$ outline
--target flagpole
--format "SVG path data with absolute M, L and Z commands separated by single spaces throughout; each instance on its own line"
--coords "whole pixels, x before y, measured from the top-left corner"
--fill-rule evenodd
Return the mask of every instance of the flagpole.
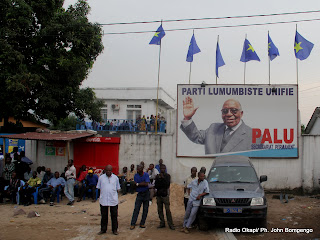
M 269 59 L 268 66 L 269 64 L 269 86 L 270 84 L 270 63 L 271 61 L 269 53 L 269 44 L 267 44 L 267 51 Z M 269 30 L 268 32 L 268 38 L 269 36 Z
M 219 39 L 219 34 L 217 37 L 217 45 L 218 47 Z M 216 85 L 217 83 L 217 71 L 216 73 Z M 217 57 L 216 55 L 216 59 L 217 61 Z M 217 67 L 217 63 L 216 61 L 216 65 Z M 216 49 L 216 51 L 217 51 L 217 50 Z M 217 68 L 216 67 L 216 69 L 217 69 Z
M 189 75 L 189 85 L 191 81 L 191 70 L 192 62 L 190 62 L 190 66 Z
M 190 62 L 190 66 L 189 75 L 189 85 L 191 81 L 191 71 L 192 67 L 191 69 L 192 65 L 192 62 Z M 193 30 L 193 36 L 194 34 L 194 28 Z
M 161 39 L 160 37 L 159 53 L 158 71 L 158 78 L 157 93 L 157 97 L 156 110 L 156 114 L 155 129 L 155 134 L 157 134 L 157 128 L 158 112 L 158 108 L 159 94 L 159 90 L 160 74 L 161 58 Z M 162 24 L 162 19 L 161 21 L 161 26 Z
M 244 85 L 245 83 L 246 69 L 246 61 L 244 64 Z M 247 39 L 247 33 L 245 36 L 245 39 Z
M 296 66 L 297 80 L 297 86 L 298 84 L 298 59 L 296 56 Z M 296 25 L 296 34 L 297 32 L 297 23 Z

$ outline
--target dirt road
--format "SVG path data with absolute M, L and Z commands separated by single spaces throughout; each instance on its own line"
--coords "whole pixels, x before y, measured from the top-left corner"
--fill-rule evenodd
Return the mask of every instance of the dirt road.
M 159 221 L 157 213 L 157 207 L 155 201 L 150 207 L 145 230 L 137 227 L 133 230 L 129 229 L 136 194 L 130 194 L 119 197 L 119 236 L 113 235 L 109 226 L 107 234 L 99 236 L 97 234 L 100 230 L 100 217 L 99 202 L 93 203 L 89 200 L 82 201 L 71 207 L 66 205 L 67 199 L 65 198 L 58 204 L 52 207 L 48 205 L 32 205 L 27 207 L 14 205 L 8 203 L 0 205 L 0 239 L 12 240 L 27 239 L 39 240 L 48 239 L 70 239 L 77 240 L 112 239 L 123 240 L 127 239 L 131 240 L 138 239 L 167 240 L 190 239 L 221 239 L 221 235 L 214 228 L 208 232 L 202 232 L 196 229 L 192 229 L 190 234 L 180 233 L 179 228 L 181 227 L 184 214 L 183 199 L 183 187 L 172 183 L 171 192 L 171 209 L 173 217 L 177 230 L 173 231 L 168 228 L 158 229 Z M 234 235 L 238 239 L 312 239 L 320 237 L 320 200 L 313 198 L 297 196 L 287 204 L 282 204 L 276 199 L 272 199 L 272 195 L 268 195 L 269 208 L 268 215 L 268 229 L 270 232 L 272 228 L 312 228 L 314 232 L 309 234 L 295 233 L 238 233 Z M 27 214 L 21 215 L 13 216 L 14 209 L 22 208 Z M 40 213 L 40 217 L 28 218 L 27 215 L 30 211 L 36 211 Z M 215 226 L 223 230 L 229 225 L 224 225 Z M 237 228 L 247 227 L 251 227 L 244 225 L 238 225 Z

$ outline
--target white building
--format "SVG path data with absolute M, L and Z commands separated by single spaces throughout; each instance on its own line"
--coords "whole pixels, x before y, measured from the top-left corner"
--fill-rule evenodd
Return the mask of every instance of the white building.
M 109 119 L 123 119 L 134 120 L 145 115 L 146 118 L 156 114 L 157 88 L 138 87 L 136 88 L 95 88 L 94 90 L 97 98 L 104 101 L 104 106 L 101 110 L 101 115 L 104 120 Z M 175 99 L 171 96 L 165 91 L 161 87 L 159 90 L 158 111 L 159 114 L 167 119 L 169 117 L 169 112 L 175 108 Z

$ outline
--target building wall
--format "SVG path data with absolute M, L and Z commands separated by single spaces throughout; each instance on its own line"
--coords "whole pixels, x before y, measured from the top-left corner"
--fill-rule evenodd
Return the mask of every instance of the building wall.
M 107 118 L 110 119 L 126 119 L 128 118 L 127 114 L 127 110 L 141 110 L 141 118 L 144 114 L 146 117 L 153 115 L 155 116 L 156 110 L 156 102 L 155 102 L 151 100 L 104 100 L 105 105 L 107 105 Z M 159 106 L 158 112 L 159 112 L 162 117 L 163 115 L 166 119 L 168 110 L 165 108 L 161 106 Z M 129 105 L 141 105 L 141 108 L 130 108 L 126 107 Z M 113 104 L 118 104 L 119 106 L 119 110 L 113 110 L 112 107 Z
M 311 131 L 310 131 L 309 135 L 320 135 L 320 122 L 319 117 L 317 117 L 315 122 L 313 126 L 312 127 Z
M 37 170 L 35 169 L 39 166 L 44 166 L 47 168 L 51 168 L 51 172 L 59 171 L 60 175 L 64 170 L 64 169 L 67 165 L 68 161 L 68 157 L 67 150 L 65 156 L 46 156 L 45 153 L 46 145 L 46 141 L 38 141 L 38 146 L 37 145 L 37 141 L 33 140 L 26 140 L 26 156 L 31 159 L 33 163 L 31 166 L 32 170 Z M 73 159 L 73 145 L 71 141 L 70 146 L 70 159 Z M 38 151 L 37 150 L 38 147 Z

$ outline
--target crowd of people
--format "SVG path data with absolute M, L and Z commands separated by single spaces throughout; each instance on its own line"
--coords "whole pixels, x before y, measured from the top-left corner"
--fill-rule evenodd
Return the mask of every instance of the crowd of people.
M 142 132 L 154 132 L 156 128 L 156 121 L 157 123 L 157 132 L 166 132 L 166 121 L 164 117 L 159 115 L 157 120 L 155 115 L 147 116 L 143 115 L 142 117 L 140 116 L 134 121 L 135 120 L 121 119 L 108 119 L 104 120 L 101 122 L 85 122 L 81 125 L 77 125 L 77 129 L 82 129 L 80 128 L 87 129 L 98 130 L 115 131 L 119 131 Z
M 46 168 L 42 166 L 37 167 L 37 170 L 32 172 L 30 166 L 26 163 L 21 161 L 21 157 L 16 157 L 18 160 L 12 161 L 11 155 L 7 154 L 5 159 L 4 174 L 4 178 L 1 177 L 0 200 L 2 202 L 4 198 L 8 198 L 13 203 L 17 203 L 17 192 L 19 195 L 19 203 L 27 206 L 31 204 L 35 194 L 40 203 L 49 203 L 53 207 L 57 193 L 64 194 L 68 199 L 68 205 L 73 205 L 75 202 L 75 193 L 78 197 L 77 202 L 82 201 L 85 196 L 92 196 L 92 202 L 96 202 L 99 197 L 101 216 L 101 231 L 97 234 L 103 234 L 107 232 L 108 218 L 108 211 L 110 211 L 113 234 L 118 235 L 118 192 L 122 192 L 123 195 L 137 193 L 131 220 L 130 229 L 135 229 L 141 206 L 142 206 L 142 216 L 139 224 L 140 228 L 145 228 L 147 219 L 149 206 L 156 200 L 158 214 L 160 221 L 158 228 L 166 228 L 165 220 L 163 208 L 165 209 L 168 227 L 172 230 L 176 230 L 170 209 L 170 189 L 171 177 L 167 170 L 166 166 L 161 158 L 158 165 L 150 164 L 147 168 L 143 161 L 138 165 L 131 164 L 130 169 L 123 167 L 122 172 L 116 176 L 112 172 L 112 165 L 107 165 L 100 176 L 95 174 L 93 168 L 88 168 L 84 165 L 79 169 L 78 174 L 72 160 L 69 160 L 64 172 L 61 174 L 57 171 L 52 173 L 50 168 Z M 188 233 L 192 225 L 196 223 L 197 212 L 200 205 L 201 198 L 205 195 L 209 193 L 208 183 L 205 179 L 206 168 L 202 167 L 197 175 L 197 168 L 193 167 L 191 170 L 191 175 L 186 179 L 184 189 L 184 196 L 185 214 L 182 231 Z M 21 170 L 24 166 L 25 171 Z

